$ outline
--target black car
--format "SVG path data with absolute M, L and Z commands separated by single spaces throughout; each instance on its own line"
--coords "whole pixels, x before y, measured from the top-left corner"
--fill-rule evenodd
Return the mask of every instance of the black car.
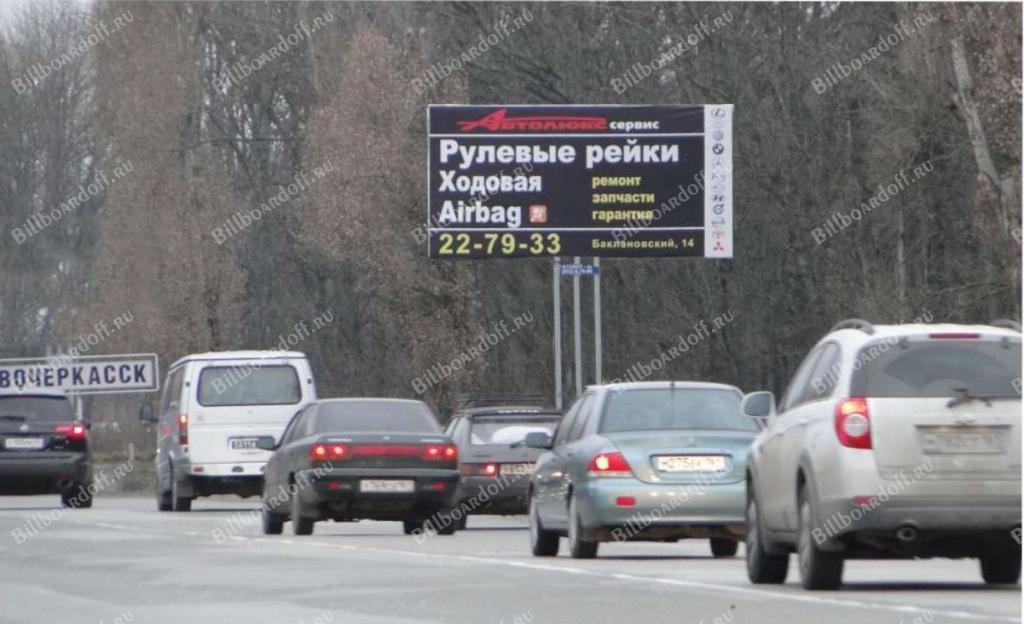
M 276 451 L 266 465 L 262 510 L 264 534 L 281 534 L 284 521 L 291 520 L 295 535 L 311 535 L 315 522 L 322 520 L 348 521 L 364 519 L 401 521 L 407 535 L 422 527 L 450 508 L 459 480 L 457 447 L 443 433 L 431 409 L 421 401 L 377 398 L 322 399 L 309 404 L 295 415 L 285 430 L 279 445 L 260 440 L 259 448 Z M 437 530 L 445 535 L 454 532 L 454 527 Z
M 70 399 L 62 393 L 33 391 L 21 393 L 0 393 L 0 494 L 29 495 L 59 493 L 64 507 L 87 508 L 92 506 L 93 463 L 87 424 L 77 420 Z
M 527 447 L 522 443 L 529 432 L 541 432 L 552 436 L 563 415 L 552 408 L 508 405 L 466 408 L 454 415 L 444 430 L 455 442 L 459 451 L 459 468 L 462 478 L 452 515 L 457 529 L 465 528 L 468 514 L 489 514 L 502 515 L 525 514 L 527 510 L 529 481 L 537 459 L 542 451 Z

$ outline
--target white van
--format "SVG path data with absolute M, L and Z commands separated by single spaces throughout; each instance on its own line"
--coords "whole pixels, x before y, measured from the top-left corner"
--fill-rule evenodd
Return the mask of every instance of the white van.
M 156 495 L 159 511 L 190 511 L 193 498 L 218 494 L 235 494 L 245 497 L 262 494 L 264 466 L 272 453 L 256 448 L 261 437 L 278 441 L 290 419 L 316 396 L 312 371 L 304 353 L 279 351 L 235 351 L 189 355 L 172 364 L 166 378 L 157 415 L 147 404 L 142 407 L 140 420 L 157 424 Z

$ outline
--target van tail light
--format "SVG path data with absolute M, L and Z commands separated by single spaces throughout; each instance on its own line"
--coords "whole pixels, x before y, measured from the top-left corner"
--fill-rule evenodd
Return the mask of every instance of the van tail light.
M 858 397 L 841 400 L 836 407 L 834 424 L 838 440 L 845 447 L 861 449 L 872 449 L 872 443 L 870 417 L 866 399 Z
M 596 455 L 592 458 L 588 467 L 588 475 L 592 477 L 629 477 L 633 475 L 628 463 L 621 452 L 604 452 Z
M 64 436 L 69 440 L 78 441 L 83 441 L 87 439 L 87 429 L 83 424 L 77 423 L 66 423 L 56 425 L 54 432 Z
M 178 430 L 178 441 L 180 445 L 188 445 L 188 426 L 189 418 L 187 413 L 180 413 L 177 420 Z
M 309 452 L 311 461 L 315 462 L 328 461 L 335 461 L 348 459 L 352 454 L 348 446 L 344 444 L 328 443 L 317 443 L 310 446 Z

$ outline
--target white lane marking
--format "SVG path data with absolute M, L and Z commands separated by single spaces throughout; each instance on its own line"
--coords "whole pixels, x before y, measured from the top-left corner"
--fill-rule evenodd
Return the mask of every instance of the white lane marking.
M 743 594 L 767 599 L 799 602 L 849 608 L 890 611 L 912 614 L 932 614 L 957 619 L 994 621 L 1018 623 L 1022 620 L 1011 616 L 989 615 L 965 611 L 946 610 L 903 604 L 869 602 L 852 599 L 832 598 L 807 594 L 781 593 L 752 588 L 671 578 L 606 572 L 548 564 L 543 564 L 468 555 L 420 552 L 389 548 L 367 547 L 308 540 L 251 538 L 243 536 L 231 536 L 237 541 L 296 544 L 355 551 L 396 555 L 410 557 L 431 557 L 450 560 L 580 575 L 619 580 L 632 583 L 656 583 L 681 587 Z M 164 535 L 192 536 L 194 532 L 164 531 L 125 527 L 121 525 L 72 519 L 75 523 Z M 203 534 L 195 534 L 199 537 L 213 537 Z

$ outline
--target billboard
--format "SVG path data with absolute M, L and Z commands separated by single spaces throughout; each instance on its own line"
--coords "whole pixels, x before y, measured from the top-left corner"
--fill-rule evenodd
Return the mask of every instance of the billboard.
M 127 354 L 123 355 L 69 356 L 57 356 L 46 358 L 0 360 L 0 393 L 25 392 L 42 389 L 63 391 L 76 394 L 94 394 L 156 391 L 159 387 L 159 375 L 158 360 L 156 354 Z
M 649 106 L 589 105 L 553 106 L 492 105 L 488 106 L 432 105 L 428 108 L 428 256 L 437 259 L 499 258 L 564 256 L 653 257 L 660 256 L 729 258 L 733 256 L 732 146 L 732 105 Z

